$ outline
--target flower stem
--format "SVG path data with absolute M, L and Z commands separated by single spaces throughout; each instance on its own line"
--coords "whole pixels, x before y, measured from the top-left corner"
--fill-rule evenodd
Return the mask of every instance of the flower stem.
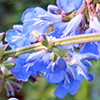
M 94 33 L 90 34 L 86 34 L 74 36 L 70 37 L 66 37 L 61 39 L 57 39 L 54 41 L 54 45 L 57 46 L 69 45 L 73 44 L 84 43 L 91 42 L 100 41 L 100 33 Z
M 56 48 L 58 46 L 69 45 L 81 43 L 85 43 L 90 42 L 100 41 L 100 33 L 93 33 L 91 34 L 86 34 L 80 35 L 69 37 L 67 37 L 59 39 L 54 40 L 53 43 Z M 21 54 L 32 52 L 35 52 L 42 49 L 45 49 L 45 46 L 41 45 L 41 43 L 38 43 L 34 44 L 27 46 L 19 48 L 18 48 L 14 50 L 5 51 L 3 57 L 4 58 L 10 57 L 13 56 L 15 57 Z

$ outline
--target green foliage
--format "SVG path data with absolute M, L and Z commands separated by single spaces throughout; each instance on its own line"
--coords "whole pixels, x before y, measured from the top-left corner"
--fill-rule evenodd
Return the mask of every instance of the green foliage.
M 21 18 L 23 11 L 24 11 L 28 8 L 39 6 L 40 6 L 46 9 L 48 4 L 55 4 L 55 1 L 57 0 L 0 0 L 0 29 L 1 33 L 3 31 L 5 31 L 12 28 L 13 24 L 21 24 L 20 18 Z

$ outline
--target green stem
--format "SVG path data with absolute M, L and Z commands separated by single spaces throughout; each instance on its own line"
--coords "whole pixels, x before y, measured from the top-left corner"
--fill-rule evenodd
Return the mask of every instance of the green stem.
M 54 43 L 55 46 L 59 46 L 68 45 L 74 44 L 83 43 L 91 42 L 100 41 L 100 33 L 93 33 L 91 34 L 86 34 L 80 35 L 69 37 L 64 38 L 55 40 Z
M 53 42 L 53 43 L 55 47 L 60 46 L 69 45 L 73 44 L 84 43 L 91 42 L 100 41 L 100 33 L 94 33 L 90 34 L 86 34 L 80 35 L 70 37 L 60 38 L 62 39 L 57 39 L 54 41 Z M 32 44 L 32 45 L 19 48 L 18 48 L 14 50 L 5 51 L 3 57 L 4 58 L 10 57 L 13 56 L 15 57 L 21 54 L 32 52 L 33 52 L 46 48 L 42 45 L 40 44 L 42 43 L 35 43 L 37 44 Z
M 42 43 L 37 43 L 35 44 L 34 44 L 27 46 L 19 48 L 13 50 L 5 51 L 3 57 L 4 58 L 10 57 L 14 56 L 15 57 L 21 54 L 33 52 L 46 48 L 42 45 L 40 44 Z

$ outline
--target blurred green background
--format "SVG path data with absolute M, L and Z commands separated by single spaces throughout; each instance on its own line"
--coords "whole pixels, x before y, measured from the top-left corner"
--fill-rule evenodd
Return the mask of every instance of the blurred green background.
M 20 17 L 21 19 L 22 14 L 25 9 L 33 7 L 40 6 L 46 9 L 48 4 L 56 4 L 56 0 L 0 0 L 0 32 L 6 32 L 7 30 L 12 28 L 13 24 L 21 24 Z M 55 90 L 56 86 L 57 85 L 47 83 L 45 79 L 41 78 L 39 78 L 38 81 L 33 84 L 30 82 L 25 83 L 24 82 L 23 87 L 20 92 L 15 92 L 15 96 L 20 100 L 61 100 L 55 96 L 54 97 L 53 91 Z M 92 68 L 89 69 L 89 71 L 95 75 L 95 77 L 94 81 L 90 82 L 89 82 L 85 80 L 82 82 L 79 88 L 79 91 L 73 96 L 72 97 L 69 93 L 63 100 L 100 100 L 100 65 L 99 61 L 97 62 L 92 62 L 93 64 Z M 0 100 L 7 100 L 8 97 L 6 95 L 6 90 L 4 89 L 0 94 Z

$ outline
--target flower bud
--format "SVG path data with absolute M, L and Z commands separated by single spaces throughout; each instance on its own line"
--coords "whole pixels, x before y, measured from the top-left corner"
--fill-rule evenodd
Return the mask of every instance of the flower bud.
M 5 85 L 7 92 L 7 96 L 9 97 L 10 96 L 14 96 L 14 91 L 10 83 L 9 82 L 8 80 L 7 82 L 6 80 Z
M 18 91 L 22 88 L 22 84 L 21 83 L 23 82 L 20 83 L 12 81 L 10 81 L 10 82 L 14 89 L 16 89 Z

